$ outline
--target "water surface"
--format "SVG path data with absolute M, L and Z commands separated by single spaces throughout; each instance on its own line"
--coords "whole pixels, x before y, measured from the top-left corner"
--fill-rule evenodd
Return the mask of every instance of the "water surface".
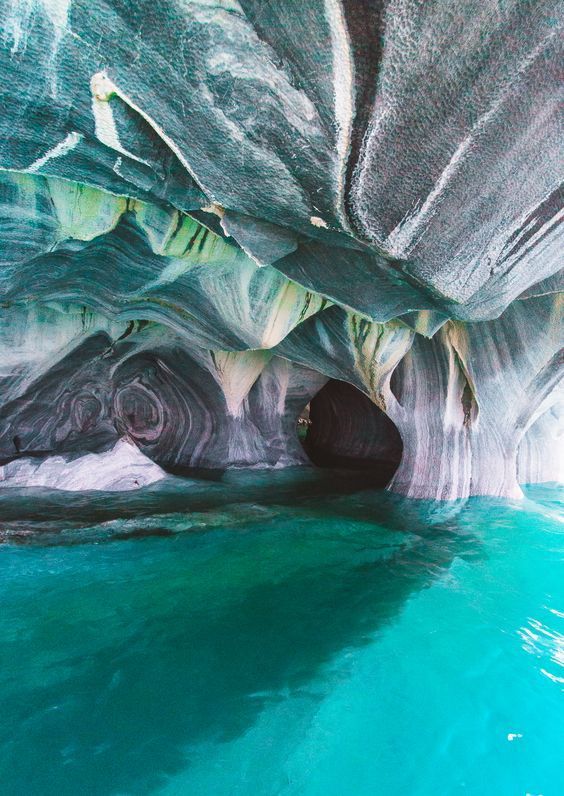
M 298 794 L 305 796 L 475 794 L 560 796 L 564 791 L 564 532 L 556 488 L 534 488 L 524 501 L 473 500 L 444 506 L 404 500 L 370 488 L 367 474 L 299 471 L 217 474 L 207 481 L 174 479 L 128 496 L 4 490 L 0 497 L 0 794 L 181 794 L 215 796 Z

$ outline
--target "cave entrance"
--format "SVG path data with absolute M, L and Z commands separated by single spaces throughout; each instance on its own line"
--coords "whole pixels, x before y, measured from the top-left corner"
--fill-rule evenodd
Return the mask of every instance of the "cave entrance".
M 298 435 L 309 458 L 317 467 L 371 470 L 377 477 L 378 485 L 384 486 L 388 484 L 400 463 L 403 445 L 400 435 L 394 423 L 363 393 L 351 384 L 331 379 L 311 401 L 303 412 L 298 423 Z

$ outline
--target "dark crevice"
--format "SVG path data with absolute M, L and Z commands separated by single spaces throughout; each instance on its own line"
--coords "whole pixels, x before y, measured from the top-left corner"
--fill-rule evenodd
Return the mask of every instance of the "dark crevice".
M 464 416 L 463 425 L 468 428 L 476 420 L 477 412 L 477 407 L 473 392 L 467 380 L 466 382 L 462 394 L 462 405 Z
M 369 398 L 352 385 L 336 380 L 332 380 L 310 401 L 307 421 L 307 432 L 303 434 L 304 424 L 299 426 L 301 441 L 310 460 L 318 467 L 341 468 L 372 471 L 377 478 L 377 486 L 387 485 L 398 467 L 402 452 L 402 441 L 396 426 Z
M 390 378 L 390 389 L 397 401 L 401 404 L 400 374 L 400 369 L 396 367 L 393 371 Z

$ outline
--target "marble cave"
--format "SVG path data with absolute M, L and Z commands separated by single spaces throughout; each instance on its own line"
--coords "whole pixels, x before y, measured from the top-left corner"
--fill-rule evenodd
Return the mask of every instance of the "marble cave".
M 466 2 L 458 15 L 447 2 L 332 0 L 150 0 L 12 0 L 2 4 L 0 68 L 0 484 L 92 487 L 99 475 L 119 489 L 142 485 L 171 470 L 347 465 L 379 470 L 383 487 L 409 497 L 449 500 L 476 495 L 519 497 L 522 484 L 562 479 L 562 405 L 561 136 L 557 66 L 560 41 L 555 2 Z

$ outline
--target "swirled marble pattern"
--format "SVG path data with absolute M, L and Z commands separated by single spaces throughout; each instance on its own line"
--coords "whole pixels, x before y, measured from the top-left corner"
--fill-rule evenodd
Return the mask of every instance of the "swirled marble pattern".
M 266 351 L 225 352 L 185 347 L 185 340 L 157 324 L 148 324 L 114 340 L 103 330 L 78 339 L 74 348 L 31 384 L 22 384 L 18 395 L 5 403 L 0 411 L 0 457 L 7 460 L 27 455 L 42 456 L 52 453 L 105 450 L 123 436 L 130 440 L 146 455 L 162 465 L 219 468 L 229 466 L 283 466 L 306 463 L 306 457 L 297 437 L 297 421 L 301 411 L 327 380 L 325 376 L 300 365 L 294 365 Z
M 449 321 L 430 339 L 412 332 L 403 324 L 370 324 L 333 307 L 293 331 L 278 347 L 277 352 L 299 362 L 309 361 L 322 372 L 355 385 L 389 416 L 401 434 L 403 445 L 402 461 L 390 484 L 391 489 L 416 498 L 455 499 L 473 494 L 521 497 L 517 472 L 517 450 L 525 432 L 556 399 L 564 371 L 562 340 L 562 297 L 550 295 L 514 302 L 498 320 L 472 324 Z M 554 433 L 544 435 L 544 444 L 558 454 Z

